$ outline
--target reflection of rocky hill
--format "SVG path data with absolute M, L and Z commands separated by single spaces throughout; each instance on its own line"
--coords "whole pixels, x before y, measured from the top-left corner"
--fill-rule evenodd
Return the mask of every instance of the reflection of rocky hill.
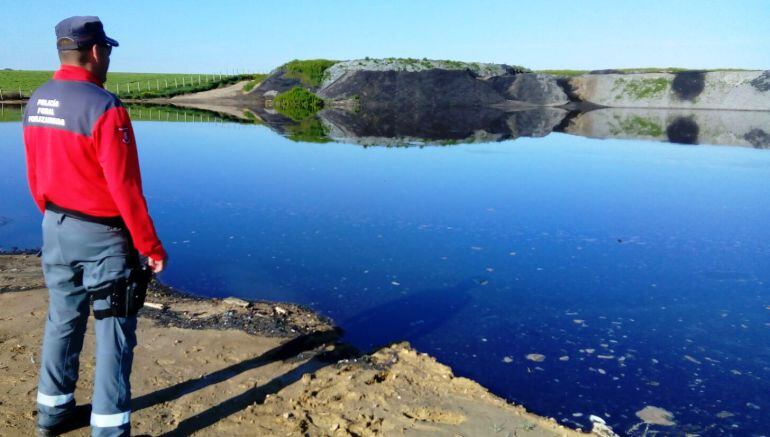
M 553 108 L 537 108 L 512 112 L 507 112 L 492 108 L 414 108 L 406 110 L 389 107 L 377 107 L 375 108 L 364 108 L 356 113 L 337 109 L 325 110 L 318 115 L 328 129 L 328 135 L 332 140 L 367 145 L 398 145 L 447 144 L 501 141 L 526 136 L 544 136 L 550 133 L 568 113 L 564 110 Z
M 573 118 L 564 129 L 566 133 L 595 138 L 641 139 L 686 144 L 702 144 L 733 145 L 766 149 L 770 149 L 770 111 L 706 111 L 675 109 L 664 110 L 655 109 L 606 108 L 580 114 Z

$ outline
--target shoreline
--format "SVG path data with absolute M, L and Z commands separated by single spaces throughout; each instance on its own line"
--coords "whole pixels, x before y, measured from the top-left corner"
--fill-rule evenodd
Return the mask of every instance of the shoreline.
M 154 281 L 148 293 L 146 306 L 141 310 L 132 384 L 134 388 L 134 431 L 154 435 L 166 432 L 235 435 L 404 435 L 484 435 L 493 431 L 522 436 L 578 436 L 587 434 L 561 426 L 555 420 L 528 413 L 523 406 L 508 403 L 468 378 L 456 377 L 448 367 L 402 341 L 365 354 L 340 340 L 343 330 L 309 308 L 285 302 L 249 301 L 231 297 L 222 299 L 193 296 Z M 37 256 L 28 254 L 0 255 L 0 347 L 0 366 L 7 375 L 0 376 L 0 434 L 29 433 L 32 427 L 38 351 L 47 299 Z M 90 396 L 93 336 L 89 331 L 83 356 L 80 388 L 76 395 L 81 402 Z M 612 430 L 595 422 L 592 435 L 612 436 Z M 85 435 L 86 426 L 77 426 L 73 435 Z

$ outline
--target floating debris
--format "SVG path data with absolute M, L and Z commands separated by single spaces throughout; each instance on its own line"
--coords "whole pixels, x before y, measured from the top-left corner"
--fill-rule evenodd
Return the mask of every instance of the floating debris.
M 399 286 L 401 285 L 400 283 L 396 281 L 392 281 L 391 284 L 395 286 Z
M 717 418 L 723 419 L 735 416 L 736 415 L 732 413 L 724 410 L 719 412 L 716 415 Z
M 676 424 L 673 420 L 673 413 L 662 408 L 651 406 L 645 406 L 643 409 L 636 412 L 636 416 L 640 418 L 645 423 L 653 425 L 672 426 Z
M 602 359 L 614 359 L 614 356 L 612 355 L 597 355 L 597 358 Z
M 513 361 L 512 357 L 508 356 L 504 356 L 506 357 L 503 357 L 502 361 L 507 364 L 512 363 Z
M 700 365 L 701 363 L 702 362 L 689 355 L 684 355 L 684 359 L 685 359 L 696 364 Z
M 567 355 L 563 356 L 562 356 L 558 358 L 560 362 L 561 361 L 567 361 L 569 360 L 569 356 L 565 356 Z
M 535 362 L 541 362 L 545 360 L 545 355 L 541 354 L 533 353 L 526 355 L 526 359 Z
M 749 408 L 756 410 L 760 410 L 761 408 L 760 406 L 751 402 L 747 402 L 746 405 Z
M 598 416 L 594 415 L 590 415 L 589 418 L 590 421 L 595 423 L 606 424 L 606 421 L 602 418 Z

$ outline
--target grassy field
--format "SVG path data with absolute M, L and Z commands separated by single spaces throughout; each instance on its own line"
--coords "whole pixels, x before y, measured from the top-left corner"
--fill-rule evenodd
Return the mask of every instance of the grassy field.
M 646 68 L 629 68 L 607 69 L 623 73 L 674 73 L 686 71 L 691 71 L 692 69 L 673 67 L 650 67 Z M 541 73 L 559 76 L 574 76 L 591 73 L 591 70 L 581 70 L 561 69 L 559 70 L 537 70 L 536 73 Z M 726 68 L 724 69 L 713 69 L 697 70 L 700 71 L 712 72 L 721 71 L 747 71 L 742 69 L 736 69 Z
M 224 122 L 253 123 L 253 121 L 248 121 L 225 114 L 191 108 L 184 108 L 172 106 L 143 104 L 127 104 L 126 107 L 133 121 L 152 121 L 175 122 Z M 0 104 L 0 122 L 18 122 L 22 120 L 22 105 L 14 104 Z
M 232 76 L 204 74 L 173 74 L 151 73 L 128 73 L 117 72 L 108 74 L 108 79 L 105 87 L 110 91 L 126 98 L 138 98 L 169 97 L 180 94 L 205 90 L 247 79 L 254 79 L 265 75 L 238 75 Z M 13 98 L 18 98 L 20 90 L 23 97 L 28 97 L 34 90 L 52 77 L 53 71 L 3 70 L 0 73 L 0 86 L 4 99 Z

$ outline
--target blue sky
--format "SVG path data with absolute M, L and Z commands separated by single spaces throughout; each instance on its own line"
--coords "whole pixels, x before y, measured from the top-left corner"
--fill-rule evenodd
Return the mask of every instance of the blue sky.
M 608 0 L 564 1 L 452 1 L 269 1 L 224 0 L 214 1 L 125 1 L 121 2 L 70 0 L 66 2 L 5 2 L 0 20 L 0 68 L 31 69 L 54 69 L 57 65 L 53 29 L 58 20 L 71 15 L 100 15 L 109 34 L 122 43 L 113 56 L 112 71 L 177 72 L 267 71 L 293 58 L 352 59 L 366 57 L 409 57 L 507 63 L 536 69 L 559 68 L 592 69 L 653 66 L 658 67 L 715 68 L 726 67 L 770 69 L 770 0 L 721 1 L 659 0 L 631 1 Z

